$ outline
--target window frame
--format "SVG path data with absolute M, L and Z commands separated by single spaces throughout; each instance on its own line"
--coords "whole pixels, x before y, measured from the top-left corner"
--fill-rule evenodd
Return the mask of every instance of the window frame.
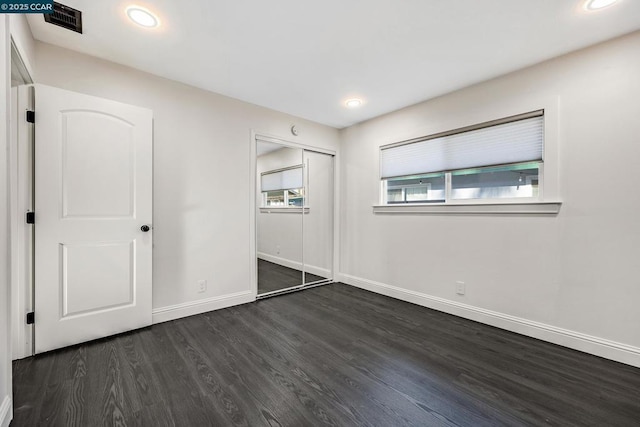
M 457 204 L 461 203 L 466 204 L 476 203 L 484 201 L 491 203 L 499 203 L 503 201 L 506 203 L 528 202 L 543 201 L 544 183 L 544 161 L 535 162 L 521 162 L 503 166 L 516 166 L 537 163 L 538 173 L 536 176 L 538 180 L 538 192 L 537 196 L 508 198 L 509 197 L 497 198 L 485 198 L 467 199 L 455 198 L 450 194 L 454 189 L 452 179 L 455 171 L 448 172 L 449 185 L 445 187 L 446 191 L 448 192 L 446 201 L 447 199 L 452 204 Z M 491 169 L 498 166 L 486 166 L 488 167 L 477 168 L 461 169 L 460 171 L 466 171 L 476 169 Z M 531 181 L 532 176 L 526 177 L 525 185 L 527 185 L 527 181 Z
M 538 162 L 538 195 L 530 197 L 504 198 L 488 198 L 466 199 L 456 199 L 452 197 L 452 175 L 454 171 L 443 171 L 445 182 L 445 201 L 432 201 L 414 202 L 413 204 L 419 205 L 424 204 L 434 205 L 479 204 L 524 203 L 541 202 L 545 200 L 543 196 L 544 190 L 544 161 Z M 410 203 L 389 203 L 387 200 L 387 179 L 380 178 L 381 182 L 381 186 L 380 205 L 395 205 L 412 204 Z M 487 166 L 487 167 L 463 169 L 456 171 L 462 171 L 474 169 L 489 169 L 497 166 Z M 532 163 L 536 162 L 523 162 L 521 163 L 514 163 L 513 165 Z
M 282 189 L 280 190 L 275 190 L 265 191 L 261 192 L 262 198 L 260 208 L 283 208 L 287 207 L 292 208 L 298 208 L 302 206 L 297 205 L 293 205 L 289 204 L 290 197 L 289 192 L 296 189 Z M 283 203 L 282 205 L 268 205 L 269 193 L 281 193 L 282 197 Z M 299 197 L 305 199 L 304 193 Z
M 373 205 L 373 213 L 432 213 L 439 214 L 443 213 L 480 214 L 488 213 L 525 214 L 557 214 L 562 203 L 559 199 L 558 158 L 558 97 L 549 97 L 530 104 L 530 108 L 519 108 L 520 111 L 529 111 L 526 113 L 513 115 L 513 105 L 503 110 L 508 114 L 492 114 L 494 118 L 488 117 L 489 120 L 479 121 L 475 124 L 458 127 L 448 131 L 425 133 L 426 135 L 380 145 L 378 149 L 379 163 L 378 173 L 379 183 L 379 195 L 378 204 Z M 382 150 L 396 146 L 418 142 L 524 119 L 535 116 L 538 111 L 542 113 L 544 127 L 543 156 L 539 163 L 538 184 L 538 195 L 533 197 L 505 198 L 451 199 L 451 171 L 442 171 L 445 175 L 445 202 L 395 203 L 389 204 L 386 199 L 387 179 L 382 179 Z M 496 115 L 503 118 L 495 119 Z
M 402 192 L 403 201 L 397 202 L 385 202 L 388 204 L 397 204 L 420 203 L 435 203 L 437 202 L 422 201 L 416 202 L 412 202 L 406 201 L 406 189 L 411 188 L 427 187 L 427 195 L 431 190 L 431 186 L 432 187 L 431 183 L 425 183 L 421 184 L 420 183 L 416 184 L 412 184 L 397 186 Z M 389 187 L 387 181 L 385 181 L 385 186 L 384 190 L 385 198 L 388 197 L 388 193 Z

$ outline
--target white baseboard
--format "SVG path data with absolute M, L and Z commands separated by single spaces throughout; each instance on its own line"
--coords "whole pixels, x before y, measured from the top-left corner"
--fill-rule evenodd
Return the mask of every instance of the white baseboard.
M 6 395 L 0 406 L 0 427 L 8 427 L 12 419 L 11 400 L 10 396 Z
M 353 286 L 398 299 L 468 319 L 524 335 L 630 365 L 640 368 L 640 348 L 617 342 L 517 317 L 413 291 L 341 273 L 335 280 Z
M 266 253 L 258 252 L 257 254 L 257 258 L 287 267 L 302 271 L 302 263 L 297 261 L 290 260 L 272 255 Z M 306 272 L 326 278 L 331 278 L 332 276 L 330 270 L 316 266 L 308 265 L 304 266 Z
M 220 296 L 194 301 L 153 309 L 152 314 L 152 323 L 155 324 L 173 320 L 198 314 L 242 304 L 255 301 L 255 293 L 251 291 L 245 291 L 241 292 Z

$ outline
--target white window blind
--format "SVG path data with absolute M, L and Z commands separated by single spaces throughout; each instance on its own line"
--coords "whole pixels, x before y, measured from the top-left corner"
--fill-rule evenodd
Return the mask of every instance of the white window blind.
M 389 178 L 496 165 L 543 160 L 544 128 L 543 115 L 533 117 L 435 138 L 382 148 L 381 153 L 381 179 Z
M 302 166 L 292 168 L 271 172 L 262 173 L 261 178 L 261 188 L 262 192 L 303 188 L 303 171 Z

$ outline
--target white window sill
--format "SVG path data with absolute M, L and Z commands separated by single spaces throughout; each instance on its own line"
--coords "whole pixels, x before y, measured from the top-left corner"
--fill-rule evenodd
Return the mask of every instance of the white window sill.
M 562 202 L 542 202 L 537 201 L 531 202 L 478 203 L 432 204 L 409 204 L 373 205 L 373 212 L 377 214 L 542 214 L 551 215 L 559 213 Z
M 260 207 L 260 213 L 301 213 L 303 208 L 301 207 Z M 304 207 L 304 213 L 307 214 L 309 213 L 309 207 Z

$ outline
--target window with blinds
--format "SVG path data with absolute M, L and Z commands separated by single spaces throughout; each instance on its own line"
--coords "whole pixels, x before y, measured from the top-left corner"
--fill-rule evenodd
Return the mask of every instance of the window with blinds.
M 303 165 L 298 165 L 292 167 L 264 172 L 261 175 L 261 191 L 263 195 L 262 207 L 299 207 L 304 205 Z
M 444 203 L 457 200 L 486 199 L 535 198 L 540 194 L 540 177 L 543 167 L 544 141 L 544 110 L 537 111 L 413 140 L 381 147 L 381 177 L 383 184 L 383 202 L 387 204 L 408 203 Z

